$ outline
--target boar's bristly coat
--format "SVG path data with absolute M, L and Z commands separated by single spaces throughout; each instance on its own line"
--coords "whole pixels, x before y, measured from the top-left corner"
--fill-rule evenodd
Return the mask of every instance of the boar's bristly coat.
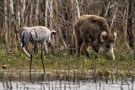
M 78 55 L 79 54 L 87 54 L 85 55 L 89 56 L 89 54 L 87 50 L 88 46 L 91 46 L 94 51 L 99 54 L 109 59 L 115 59 L 114 53 L 113 51 L 114 43 L 115 45 L 116 34 L 115 32 L 111 32 L 111 31 L 107 22 L 105 18 L 95 15 L 84 15 L 80 17 L 76 22 L 74 26 L 76 42 L 76 47 Z

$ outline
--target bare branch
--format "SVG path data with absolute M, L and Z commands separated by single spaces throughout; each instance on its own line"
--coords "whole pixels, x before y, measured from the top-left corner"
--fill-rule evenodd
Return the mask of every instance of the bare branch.
M 105 13 L 104 17 L 106 17 L 110 8 L 110 3 L 109 1 L 107 8 L 107 9 Z
M 110 29 L 112 29 L 114 22 L 116 18 L 117 10 L 118 12 L 118 6 L 115 10 L 115 11 L 112 21 L 110 25 Z

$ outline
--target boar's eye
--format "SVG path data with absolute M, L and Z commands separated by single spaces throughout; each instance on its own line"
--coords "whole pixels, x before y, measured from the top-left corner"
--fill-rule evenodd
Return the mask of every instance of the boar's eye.
M 106 48 L 110 48 L 110 45 L 108 44 L 106 44 Z

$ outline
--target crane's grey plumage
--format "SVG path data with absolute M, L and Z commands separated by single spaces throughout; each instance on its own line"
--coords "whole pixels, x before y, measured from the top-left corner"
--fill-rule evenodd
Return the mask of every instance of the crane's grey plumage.
M 53 38 L 53 34 L 57 33 L 53 30 L 48 29 L 47 27 L 41 26 L 34 26 L 32 27 L 22 27 L 20 30 L 19 35 L 18 33 L 19 39 L 18 37 L 21 47 L 26 55 L 30 58 L 30 80 L 31 78 L 31 73 L 32 57 L 32 53 L 34 48 L 34 52 L 37 48 L 37 43 L 40 43 L 41 45 L 41 56 L 42 64 L 44 72 L 45 75 L 45 70 L 43 62 L 43 49 L 47 50 L 45 51 L 48 52 L 46 44 L 47 41 L 52 44 L 54 44 Z M 29 51 L 25 49 L 28 49 L 26 48 L 29 42 L 31 42 L 33 46 L 31 53 L 27 52 Z
M 20 29 L 19 36 L 19 40 L 22 48 L 25 54 L 29 57 L 30 57 L 30 55 L 26 49 L 25 46 L 27 47 L 27 46 L 30 41 L 33 45 L 34 52 L 36 48 L 37 50 L 37 43 L 41 43 L 42 50 L 44 47 L 47 53 L 48 51 L 46 44 L 47 41 L 52 44 L 54 44 L 53 41 L 54 43 L 52 36 L 52 35 L 56 33 L 55 32 L 53 29 L 52 31 L 48 29 L 49 28 L 42 26 L 41 26 L 25 27 L 27 26 L 23 27 Z

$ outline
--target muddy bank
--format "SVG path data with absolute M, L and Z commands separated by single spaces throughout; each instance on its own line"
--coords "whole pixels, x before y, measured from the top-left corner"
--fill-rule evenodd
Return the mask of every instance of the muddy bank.
M 126 80 L 134 82 L 132 81 L 134 81 L 135 73 L 132 71 L 129 72 L 122 70 L 117 71 L 113 70 L 115 71 L 97 70 L 91 69 L 93 70 L 88 70 L 82 69 L 84 70 L 52 70 L 48 71 L 47 69 L 45 76 L 45 77 L 44 79 L 44 74 L 42 70 L 32 70 L 32 80 L 35 81 L 52 81 L 57 80 L 64 81 L 62 80 L 67 81 L 71 81 L 75 82 L 73 81 L 88 80 L 86 81 L 93 80 L 95 82 L 102 80 L 103 81 L 108 82 L 112 81 L 110 82 L 119 81 L 126 81 Z M 30 79 L 30 72 L 26 70 L 16 70 L 12 71 L 2 70 L 0 72 L 0 81 L 7 81 L 5 80 L 12 81 L 20 80 L 23 81 L 29 81 Z

